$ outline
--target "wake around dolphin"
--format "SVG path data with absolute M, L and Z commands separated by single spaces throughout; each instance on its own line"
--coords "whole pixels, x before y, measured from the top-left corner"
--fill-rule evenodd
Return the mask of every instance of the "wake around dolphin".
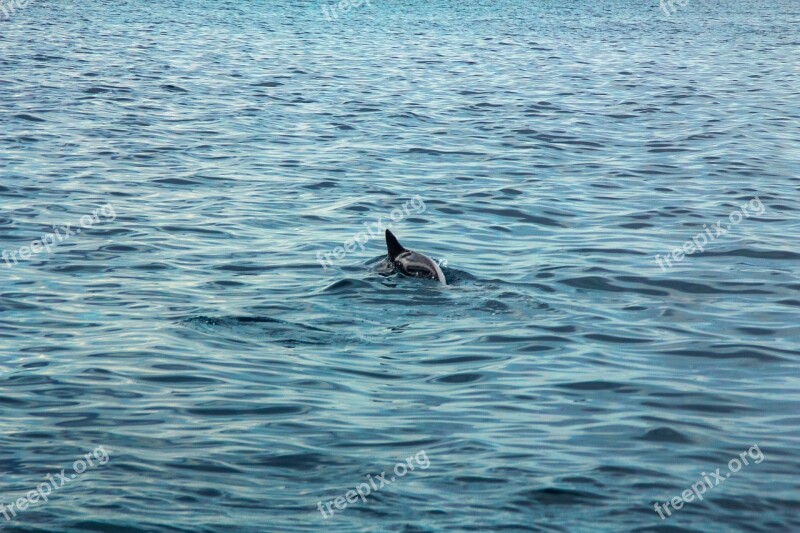
M 387 228 L 385 234 L 386 239 L 389 263 L 400 272 L 409 276 L 436 279 L 444 285 L 447 285 L 444 273 L 436 262 L 420 253 L 410 250 L 405 249 Z

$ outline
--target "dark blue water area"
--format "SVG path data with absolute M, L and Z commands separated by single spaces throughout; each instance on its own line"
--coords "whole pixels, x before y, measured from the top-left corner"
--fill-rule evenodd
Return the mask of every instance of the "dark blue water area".
M 800 4 L 794 1 L 688 0 L 661 8 L 659 2 L 526 0 L 470 1 L 374 0 L 334 12 L 323 1 L 31 1 L 0 24 L 0 264 L 0 529 L 9 532 L 516 531 L 791 532 L 800 530 L 800 249 Z M 387 226 L 405 246 L 441 262 L 448 284 L 402 276 L 383 265 Z M 29 493 L 63 469 L 69 481 L 35 503 Z M 94 457 L 84 473 L 75 466 Z

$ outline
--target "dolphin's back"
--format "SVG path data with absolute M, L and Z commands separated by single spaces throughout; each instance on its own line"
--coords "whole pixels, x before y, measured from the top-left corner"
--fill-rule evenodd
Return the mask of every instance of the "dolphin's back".
M 391 263 L 404 274 L 412 276 L 436 279 L 445 285 L 447 284 L 444 274 L 438 264 L 434 261 L 420 253 L 410 250 L 405 249 L 388 228 L 385 232 L 387 247 L 387 253 L 390 264 Z
M 447 284 L 444 274 L 437 263 L 424 255 L 414 251 L 405 251 L 396 257 L 394 262 L 404 273 L 413 276 L 431 278 L 436 279 L 445 285 Z

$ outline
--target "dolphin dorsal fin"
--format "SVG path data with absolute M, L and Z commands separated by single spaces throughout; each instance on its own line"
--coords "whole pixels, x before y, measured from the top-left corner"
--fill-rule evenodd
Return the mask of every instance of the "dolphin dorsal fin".
M 400 244 L 394 235 L 386 228 L 385 234 L 387 246 L 388 256 L 390 260 L 394 261 L 396 257 L 406 250 Z

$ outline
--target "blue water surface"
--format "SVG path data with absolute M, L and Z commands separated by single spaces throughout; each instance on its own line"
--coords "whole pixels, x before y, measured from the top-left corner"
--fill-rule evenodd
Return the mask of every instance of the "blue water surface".
M 665 13 L 656 1 L 464 0 L 375 0 L 332 13 L 322 1 L 32 0 L 0 22 L 0 252 L 0 468 L 0 503 L 11 504 L 100 445 L 109 455 L 40 501 L 0 522 L 7 532 L 514 531 L 800 531 L 800 250 L 800 4 L 794 1 L 687 0 Z M 443 263 L 448 285 L 383 272 L 383 229 L 390 226 L 403 244 Z M 662 518 L 657 509 L 718 468 L 724 480 Z M 348 493 L 384 472 L 388 486 L 373 488 L 363 500 Z M 743 452 L 750 462 L 734 473 L 728 466 Z

